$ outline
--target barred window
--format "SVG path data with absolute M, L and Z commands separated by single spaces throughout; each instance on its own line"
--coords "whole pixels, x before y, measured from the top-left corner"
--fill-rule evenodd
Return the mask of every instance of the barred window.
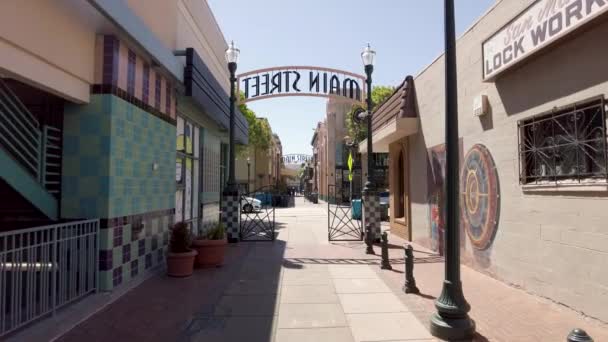
M 605 107 L 606 103 L 603 98 L 589 101 L 565 107 L 518 122 L 520 173 L 520 184 L 544 184 L 553 182 L 557 184 L 571 184 L 591 183 L 608 180 L 607 167 L 607 152 Z

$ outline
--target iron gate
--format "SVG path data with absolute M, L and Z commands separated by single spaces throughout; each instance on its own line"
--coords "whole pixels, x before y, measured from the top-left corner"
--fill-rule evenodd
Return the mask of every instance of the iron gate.
M 361 202 L 358 202 L 356 210 L 352 199 L 360 199 L 360 194 L 353 193 L 350 197 L 345 197 L 340 189 L 336 189 L 336 185 L 328 185 L 328 241 L 363 241 L 362 216 L 362 211 Z
M 274 187 L 266 187 L 253 192 L 241 195 L 240 236 L 241 241 L 275 241 L 275 206 L 280 205 L 282 196 Z

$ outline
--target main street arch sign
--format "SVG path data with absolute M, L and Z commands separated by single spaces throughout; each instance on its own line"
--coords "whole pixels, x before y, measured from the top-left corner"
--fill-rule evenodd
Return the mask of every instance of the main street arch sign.
M 321 67 L 305 66 L 283 66 L 256 70 L 237 75 L 237 90 L 246 96 L 243 102 L 247 102 L 275 97 L 298 96 L 310 96 L 332 98 L 341 98 L 361 103 L 365 97 L 365 76 L 360 75 L 345 71 Z

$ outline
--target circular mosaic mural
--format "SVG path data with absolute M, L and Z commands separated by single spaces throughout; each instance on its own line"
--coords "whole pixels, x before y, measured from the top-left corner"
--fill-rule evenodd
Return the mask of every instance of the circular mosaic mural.
M 476 249 L 483 250 L 487 249 L 491 244 L 497 229 L 498 224 L 500 201 L 500 193 L 498 178 L 495 165 L 492 157 L 489 151 L 485 146 L 477 144 L 470 149 L 465 157 L 461 174 L 460 184 L 461 196 L 461 210 L 464 223 L 464 227 L 473 245 Z

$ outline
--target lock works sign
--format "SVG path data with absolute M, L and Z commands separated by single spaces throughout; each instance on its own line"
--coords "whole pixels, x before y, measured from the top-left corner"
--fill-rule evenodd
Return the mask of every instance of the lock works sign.
M 482 44 L 483 62 L 483 76 L 486 81 L 490 80 L 500 73 L 524 59 L 604 13 L 608 11 L 608 0 L 538 0 L 518 16 L 488 39 Z
M 354 102 L 361 102 L 364 97 L 365 76 L 335 69 L 306 66 L 286 66 L 255 70 L 237 76 L 238 90 L 244 94 L 245 102 L 275 97 L 292 96 L 308 96 L 345 98 Z

